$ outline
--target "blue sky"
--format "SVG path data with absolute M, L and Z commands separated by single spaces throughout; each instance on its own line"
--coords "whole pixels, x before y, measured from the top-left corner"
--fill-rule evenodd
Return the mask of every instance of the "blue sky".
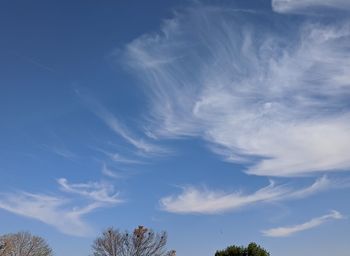
M 1 34 L 0 47 L 0 233 L 6 233 L 26 230 L 46 238 L 59 256 L 81 256 L 89 254 L 92 241 L 107 226 L 130 230 L 139 225 L 145 225 L 157 231 L 166 230 L 169 236 L 168 247 L 177 251 L 178 255 L 213 255 L 215 251 L 231 244 L 242 245 L 254 241 L 269 249 L 272 255 L 327 255 L 348 256 L 350 230 L 349 215 L 350 175 L 350 83 L 350 3 L 346 0 L 167 1 L 128 1 L 2 1 L 0 5 Z

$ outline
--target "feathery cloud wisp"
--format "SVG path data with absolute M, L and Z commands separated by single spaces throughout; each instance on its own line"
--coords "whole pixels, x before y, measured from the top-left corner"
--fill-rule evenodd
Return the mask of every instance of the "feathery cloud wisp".
M 275 187 L 272 182 L 270 185 L 261 189 L 250 195 L 244 195 L 240 193 L 232 193 L 228 194 L 220 192 L 205 190 L 199 190 L 193 187 L 184 188 L 182 194 L 175 196 L 171 196 L 163 198 L 160 200 L 163 210 L 170 212 L 183 214 L 188 213 L 213 214 L 235 209 L 256 203 L 273 200 L 281 196 L 287 192 L 282 186 Z
M 96 206 L 92 204 L 82 208 L 69 209 L 66 205 L 69 203 L 66 199 L 58 197 L 49 196 L 40 194 L 34 194 L 22 192 L 23 193 L 11 194 L 1 194 L 0 199 L 0 208 L 18 215 L 38 220 L 56 228 L 63 233 L 76 236 L 86 236 L 92 233 L 92 228 L 87 223 L 82 220 L 82 216 L 92 211 Z
M 292 12 L 296 12 L 315 7 L 321 7 L 338 9 L 342 10 L 346 9 L 350 10 L 350 2 L 347 0 L 272 0 L 272 7 L 274 11 L 283 13 Z
M 70 184 L 65 178 L 61 178 L 57 180 L 59 184 L 60 185 L 62 190 L 66 192 L 75 193 L 84 196 L 93 200 L 97 202 L 106 203 L 111 203 L 113 204 L 122 202 L 123 201 L 119 198 L 118 193 L 114 194 L 114 187 L 106 183 L 91 182 L 87 183 Z
M 228 161 L 252 161 L 247 173 L 268 176 L 300 176 L 321 172 L 332 172 L 342 170 L 350 170 L 350 131 L 350 75 L 350 51 L 348 45 L 350 38 L 350 20 L 345 19 L 326 24 L 307 19 L 299 25 L 292 25 L 278 16 L 280 27 L 276 25 L 275 18 L 262 13 L 250 13 L 214 6 L 199 6 L 177 13 L 173 19 L 165 21 L 160 33 L 142 36 L 128 45 L 125 52 L 126 61 L 149 87 L 149 98 L 153 107 L 150 115 L 148 132 L 152 131 L 152 138 L 191 136 L 200 137 L 214 145 L 213 151 L 220 154 Z
M 83 220 L 83 216 L 90 213 L 95 209 L 117 204 L 123 202 L 114 191 L 113 186 L 96 182 L 75 184 L 71 184 L 64 178 L 62 178 L 57 181 L 63 191 L 76 194 L 85 197 L 84 203 L 79 202 L 78 197 L 74 201 L 65 197 L 52 196 L 41 194 L 36 194 L 23 192 L 4 194 L 0 194 L 0 209 L 6 210 L 15 214 L 30 218 L 35 219 L 54 227 L 63 233 L 76 236 L 87 236 L 91 234 L 93 230 L 88 223 Z M 90 202 L 86 203 L 86 198 Z
M 314 228 L 319 226 L 323 224 L 328 221 L 333 220 L 343 219 L 344 217 L 342 214 L 337 211 L 333 210 L 329 214 L 316 218 L 310 220 L 310 221 L 300 224 L 294 226 L 274 228 L 262 231 L 262 232 L 264 236 L 275 237 L 286 237 L 299 232 Z
M 129 130 L 125 128 L 122 124 L 113 114 L 102 108 L 99 109 L 101 110 L 95 112 L 98 117 L 105 122 L 108 127 L 117 134 L 123 138 L 132 145 L 136 148 L 140 150 L 145 153 L 161 153 L 163 150 L 159 147 L 150 143 L 147 142 L 142 139 L 136 138 Z
M 78 90 L 76 90 L 77 95 L 82 99 L 89 109 L 101 120 L 116 134 L 121 137 L 130 144 L 145 154 L 161 154 L 166 152 L 166 150 L 159 146 L 153 144 L 143 139 L 138 137 L 129 129 L 112 113 L 108 110 L 100 103 L 92 97 L 87 94 L 85 94 Z
M 103 175 L 108 176 L 108 177 L 117 179 L 121 177 L 122 176 L 118 173 L 114 171 L 107 167 L 107 166 L 104 162 L 102 166 L 102 171 L 101 171 Z
M 165 197 L 160 200 L 160 203 L 163 210 L 174 213 L 186 214 L 190 213 L 209 214 L 213 214 L 240 209 L 247 206 L 265 202 L 269 202 L 299 198 L 303 198 L 330 188 L 337 186 L 337 181 L 330 180 L 326 177 L 319 178 L 311 186 L 300 189 L 294 189 L 286 185 L 279 185 L 277 186 L 272 182 L 267 186 L 256 191 L 256 192 L 249 194 L 244 194 L 240 192 L 228 193 L 199 189 L 192 187 L 185 187 L 181 194 Z

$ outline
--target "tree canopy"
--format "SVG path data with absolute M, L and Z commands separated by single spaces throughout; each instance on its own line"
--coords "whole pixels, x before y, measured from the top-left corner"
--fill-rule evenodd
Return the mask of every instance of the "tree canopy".
M 140 226 L 131 233 L 127 232 L 121 232 L 118 230 L 113 228 L 109 228 L 102 233 L 102 235 L 95 240 L 92 247 L 93 251 L 93 256 L 171 256 L 175 255 L 175 251 L 171 251 L 167 252 L 165 248 L 167 240 L 167 236 L 166 232 L 157 233 L 142 226 Z
M 33 235 L 27 232 L 20 232 L 12 234 L 8 234 L 0 236 L 0 256 L 53 256 L 52 250 L 43 238 Z
M 247 247 L 241 246 L 237 246 L 233 245 L 228 247 L 224 250 L 218 251 L 215 254 L 215 256 L 270 256 L 269 252 L 255 243 L 250 243 Z

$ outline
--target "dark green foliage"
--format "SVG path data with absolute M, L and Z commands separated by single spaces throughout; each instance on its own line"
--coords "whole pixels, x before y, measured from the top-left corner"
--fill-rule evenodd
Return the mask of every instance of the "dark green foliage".
M 263 248 L 259 246 L 255 243 L 251 243 L 247 246 L 249 247 L 237 246 L 230 246 L 226 248 L 227 249 L 221 251 L 217 251 L 215 254 L 215 256 L 270 256 L 269 252 L 267 251 Z

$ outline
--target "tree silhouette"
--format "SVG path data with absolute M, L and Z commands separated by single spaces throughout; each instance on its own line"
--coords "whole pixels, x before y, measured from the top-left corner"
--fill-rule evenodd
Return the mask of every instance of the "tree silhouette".
M 0 256 L 53 256 L 52 250 L 43 238 L 36 236 L 32 235 L 27 232 L 20 232 L 13 234 L 7 234 L 0 237 Z
M 251 243 L 247 246 L 249 247 L 237 246 L 235 246 L 235 245 L 227 247 L 225 250 L 217 251 L 215 254 L 215 256 L 270 256 L 269 252 L 255 243 Z
M 166 232 L 157 233 L 142 226 L 140 226 L 134 230 L 132 234 L 125 232 L 123 233 L 118 230 L 113 228 L 109 228 L 102 233 L 102 235 L 95 240 L 92 247 L 93 251 L 93 256 L 174 256 L 176 251 L 172 251 L 166 252 L 165 247 L 167 240 L 167 236 Z

